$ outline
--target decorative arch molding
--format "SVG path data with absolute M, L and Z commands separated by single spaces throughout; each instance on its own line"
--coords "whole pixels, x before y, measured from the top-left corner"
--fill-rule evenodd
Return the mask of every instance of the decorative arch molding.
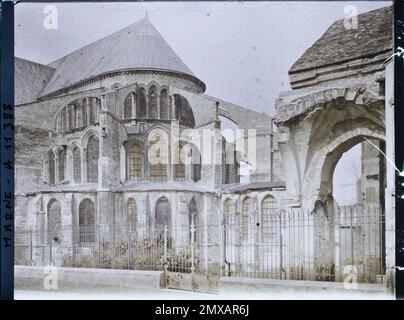
M 144 134 L 146 143 L 149 139 L 147 138 L 156 132 L 160 132 L 165 135 L 167 135 L 169 139 L 171 138 L 170 129 L 169 127 L 158 123 L 156 123 L 154 124 L 148 128 L 147 129 Z
M 374 139 L 385 141 L 385 136 L 384 132 L 380 130 L 376 131 L 373 129 L 362 127 L 347 131 L 340 135 L 336 136 L 324 146 L 318 149 L 315 155 L 307 166 L 304 177 L 301 192 L 302 196 L 307 195 L 308 199 L 303 199 L 304 204 L 312 207 L 315 201 L 324 199 L 332 188 L 332 177 L 335 167 L 343 153 L 359 143 L 365 141 L 364 137 Z
M 94 125 L 99 121 L 100 103 L 100 98 L 93 96 L 89 96 L 82 98 L 84 97 L 77 98 L 71 101 L 59 108 L 57 112 L 53 118 L 55 131 L 62 134 L 69 133 L 79 130 L 89 125 Z
M 347 88 L 331 88 L 317 92 L 311 93 L 295 99 L 287 103 L 277 105 L 277 114 L 275 118 L 275 122 L 278 126 L 279 123 L 284 123 L 298 116 L 309 113 L 313 114 L 315 112 L 326 107 L 334 101 L 343 101 L 359 105 L 368 105 L 376 103 L 384 104 L 383 99 L 375 93 L 378 91 L 371 87 L 377 84 L 375 83 L 371 85 L 357 84 Z
M 95 136 L 99 139 L 100 139 L 100 135 L 97 127 L 93 126 L 89 126 L 84 130 L 83 131 L 80 138 L 80 145 L 84 148 L 86 148 L 89 138 L 94 135 Z
M 136 94 L 138 87 L 138 83 L 133 83 L 128 85 L 127 85 L 116 90 L 117 93 L 116 96 L 117 105 L 122 106 L 122 116 L 123 114 L 123 110 L 124 102 L 126 98 L 130 93 L 134 93 Z
M 261 215 L 262 209 L 262 204 L 265 199 L 269 197 L 275 198 L 278 208 L 280 208 L 282 201 L 281 197 L 280 199 L 280 194 L 275 193 L 277 192 L 270 191 L 266 191 L 264 192 L 260 192 L 257 196 L 257 209 L 260 215 Z
M 155 86 L 158 92 L 159 90 L 160 92 L 160 87 L 161 87 L 159 83 L 153 80 L 149 82 L 146 87 L 147 87 L 147 91 L 148 90 L 153 86 Z

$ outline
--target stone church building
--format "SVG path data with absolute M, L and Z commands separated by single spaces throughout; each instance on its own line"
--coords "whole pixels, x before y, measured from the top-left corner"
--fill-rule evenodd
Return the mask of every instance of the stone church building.
M 158 32 L 147 17 L 128 27 L 77 50 L 47 65 L 43 65 L 19 58 L 15 59 L 16 85 L 16 162 L 16 228 L 36 227 L 43 230 L 67 226 L 88 227 L 97 224 L 121 225 L 132 219 L 134 224 L 188 224 L 191 209 L 206 223 L 220 223 L 221 192 L 236 185 L 239 180 L 239 167 L 235 148 L 227 145 L 219 132 L 201 142 L 205 132 L 213 132 L 220 127 L 219 115 L 233 120 L 240 129 L 256 129 L 255 142 L 260 145 L 256 155 L 256 169 L 251 175 L 251 182 L 267 189 L 265 193 L 274 202 L 277 196 L 271 194 L 272 188 L 283 189 L 283 183 L 272 181 L 273 159 L 273 118 L 204 94 L 205 83 L 196 77 Z M 161 150 L 158 161 L 151 161 L 151 150 L 156 143 Z M 228 153 L 236 161 L 225 161 L 226 149 L 234 150 Z M 190 161 L 181 160 L 182 152 Z
M 189 242 L 189 230 L 180 226 L 201 226 L 193 240 L 198 242 L 205 266 L 216 265 L 227 275 L 237 274 L 262 277 L 261 271 L 265 269 L 269 278 L 273 270 L 280 278 L 313 279 L 312 275 L 303 276 L 304 266 L 292 265 L 292 258 L 305 252 L 322 252 L 318 264 L 324 265 L 323 251 L 333 252 L 326 262 L 332 266 L 326 272 L 334 274 L 341 257 L 333 246 L 336 235 L 322 231 L 313 215 L 307 215 L 312 227 L 308 233 L 318 235 L 303 249 L 304 237 L 294 244 L 292 221 L 301 221 L 288 213 L 287 225 L 279 220 L 280 212 L 291 210 L 317 210 L 322 219 L 331 218 L 326 211 L 332 204 L 332 177 L 336 164 L 344 151 L 368 137 L 384 150 L 386 74 L 384 61 L 391 55 L 391 8 L 383 8 L 359 16 L 359 30 L 345 30 L 342 21 L 335 22 L 314 45 L 305 52 L 289 71 L 291 90 L 280 94 L 276 107 L 277 113 L 274 118 L 205 94 L 206 85 L 187 66 L 158 32 L 147 17 L 131 25 L 45 65 L 15 57 L 16 153 L 16 235 L 26 233 L 29 228 L 40 232 L 36 236 L 37 250 L 16 250 L 16 263 L 44 260 L 41 244 L 62 248 L 51 260 L 60 265 L 75 245 L 84 247 L 97 242 L 106 226 L 121 235 L 124 227 L 148 234 L 163 226 L 171 233 L 172 245 L 182 247 Z M 384 194 L 384 168 L 379 154 L 364 145 L 361 187 L 365 201 L 375 202 L 375 195 Z M 242 132 L 235 141 L 227 141 L 220 132 L 222 118 L 232 120 Z M 242 165 L 248 168 L 248 182 L 240 183 Z M 379 244 L 372 258 L 380 262 L 382 249 Z M 383 274 L 384 266 L 373 273 Z M 223 232 L 218 229 L 223 225 L 227 226 Z M 320 238 L 328 245 L 318 243 Z

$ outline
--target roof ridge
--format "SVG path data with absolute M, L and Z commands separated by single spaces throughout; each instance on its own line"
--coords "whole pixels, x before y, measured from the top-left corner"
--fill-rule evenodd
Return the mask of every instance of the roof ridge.
M 146 17 L 71 52 L 58 59 L 46 65 L 57 70 L 48 82 L 42 93 L 45 95 L 54 92 L 99 75 L 118 70 L 135 69 L 172 71 L 173 72 L 188 75 L 200 81 L 150 21 L 148 17 Z
M 146 19 L 146 17 L 118 30 L 108 34 L 83 46 L 80 47 L 70 52 L 59 58 L 48 63 L 47 66 L 49 66 L 54 63 L 59 62 L 57 61 L 62 60 L 76 52 L 81 50 L 94 44 L 104 39 L 112 36 L 125 30 L 126 29 L 130 28 Z M 147 18 L 147 20 L 150 24 L 150 22 Z M 57 64 L 60 65 L 60 64 L 61 63 Z

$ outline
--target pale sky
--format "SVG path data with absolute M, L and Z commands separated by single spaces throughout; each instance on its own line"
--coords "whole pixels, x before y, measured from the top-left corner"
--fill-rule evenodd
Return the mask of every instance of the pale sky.
M 143 18 L 147 12 L 152 23 L 187 65 L 207 86 L 207 94 L 271 115 L 275 112 L 274 103 L 279 92 L 289 90 L 287 71 L 300 55 L 318 39 L 334 21 L 345 17 L 344 7 L 351 4 L 355 5 L 360 13 L 389 5 L 391 2 L 247 2 L 176 2 L 172 3 L 155 2 L 151 3 L 58 3 L 54 4 L 58 10 L 58 30 L 45 29 L 43 25 L 45 15 L 43 11 L 48 3 L 17 3 L 15 10 L 15 56 L 45 64 L 57 59 L 81 47 L 127 26 Z
M 58 11 L 58 26 L 56 30 L 44 28 L 44 8 L 50 3 L 18 3 L 15 8 L 15 55 L 36 62 L 47 64 L 79 48 L 127 26 L 143 18 L 147 12 L 151 22 L 197 77 L 204 81 L 207 87 L 206 93 L 224 100 L 270 115 L 275 113 L 274 103 L 279 93 L 290 89 L 288 81 L 288 70 L 292 65 L 327 29 L 333 22 L 346 16 L 344 9 L 347 5 L 355 5 L 360 13 L 391 5 L 389 1 L 350 2 L 346 1 L 338 2 L 176 2 L 124 3 L 54 3 Z M 358 147 L 352 152 L 345 154 L 336 168 L 336 177 L 351 170 L 352 164 L 359 158 Z M 355 192 L 347 191 L 345 178 L 342 182 L 335 181 L 335 195 L 340 193 L 341 201 L 350 202 Z

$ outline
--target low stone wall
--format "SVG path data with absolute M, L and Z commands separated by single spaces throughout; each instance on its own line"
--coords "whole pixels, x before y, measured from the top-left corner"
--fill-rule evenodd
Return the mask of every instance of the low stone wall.
M 259 293 L 263 294 L 267 293 L 269 299 L 272 294 L 284 293 L 286 292 L 290 293 L 291 298 L 302 298 L 306 293 L 307 295 L 323 293 L 325 295 L 329 294 L 338 295 L 342 297 L 364 298 L 369 297 L 376 297 L 384 299 L 390 299 L 394 298 L 393 293 L 382 284 L 363 284 L 359 283 L 356 289 L 345 289 L 342 282 L 309 281 L 297 280 L 259 279 L 236 277 L 223 277 L 219 279 L 219 294 L 237 293 L 244 294 L 249 292 L 255 294 Z
M 58 289 L 71 288 L 86 288 L 107 287 L 139 289 L 159 289 L 164 287 L 164 273 L 160 271 L 146 271 L 128 270 L 106 269 L 84 268 L 71 268 L 57 267 L 55 270 L 57 278 L 57 283 Z M 15 289 L 25 289 L 29 288 L 44 289 L 44 284 L 47 280 L 46 277 L 53 273 L 48 267 L 36 266 L 15 266 L 14 270 L 15 274 Z

